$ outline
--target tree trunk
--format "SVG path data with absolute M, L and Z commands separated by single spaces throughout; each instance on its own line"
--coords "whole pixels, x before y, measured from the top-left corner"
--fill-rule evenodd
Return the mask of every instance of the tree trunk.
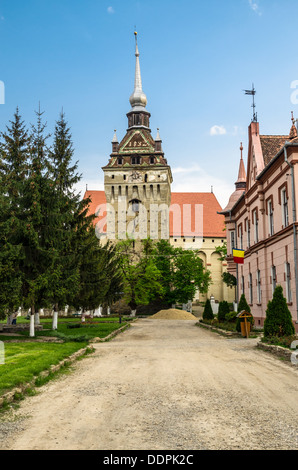
M 7 325 L 11 325 L 12 323 L 13 318 L 13 314 L 11 314 L 7 316 Z
M 34 304 L 31 308 L 30 319 L 30 330 L 29 335 L 30 337 L 34 337 L 35 335 L 35 323 L 34 325 L 35 319 L 35 309 Z
M 107 315 L 110 315 L 111 311 L 110 306 L 108 306 L 107 309 Z
M 82 312 L 81 318 L 81 322 L 85 322 L 85 309 L 83 309 Z
M 52 328 L 53 330 L 57 330 L 58 324 L 58 307 L 56 304 L 54 307 L 53 315 Z
M 131 309 L 131 316 L 134 317 L 136 316 L 136 309 Z

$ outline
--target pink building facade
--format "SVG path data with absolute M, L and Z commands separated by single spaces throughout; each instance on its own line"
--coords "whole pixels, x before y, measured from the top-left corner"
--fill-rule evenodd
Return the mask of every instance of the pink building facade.
M 281 285 L 292 317 L 296 332 L 298 332 L 298 268 L 297 264 L 298 228 L 297 216 L 298 202 L 298 139 L 293 117 L 293 123 L 289 135 L 259 135 L 259 122 L 253 121 L 249 127 L 249 134 L 247 168 L 246 172 L 243 161 L 241 144 L 241 157 L 238 177 L 235 190 L 231 196 L 228 205 L 222 212 L 225 216 L 227 243 L 227 255 L 228 271 L 237 277 L 237 295 L 238 301 L 243 292 L 251 308 L 257 326 L 262 327 L 264 323 L 268 301 L 272 299 L 274 290 L 277 285 Z M 244 264 L 234 264 L 232 254 L 232 248 L 245 249 Z

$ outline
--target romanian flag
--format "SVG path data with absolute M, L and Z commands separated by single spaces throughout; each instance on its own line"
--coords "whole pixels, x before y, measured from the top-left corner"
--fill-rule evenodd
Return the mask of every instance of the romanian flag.
M 244 250 L 234 249 L 233 250 L 233 261 L 238 264 L 244 264 L 244 255 L 245 251 Z

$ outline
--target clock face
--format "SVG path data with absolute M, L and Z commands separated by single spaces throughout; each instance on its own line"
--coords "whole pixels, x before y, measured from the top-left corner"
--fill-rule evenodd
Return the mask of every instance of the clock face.
M 137 182 L 142 181 L 142 174 L 136 171 L 134 171 L 130 174 L 130 178 L 129 179 L 133 182 Z

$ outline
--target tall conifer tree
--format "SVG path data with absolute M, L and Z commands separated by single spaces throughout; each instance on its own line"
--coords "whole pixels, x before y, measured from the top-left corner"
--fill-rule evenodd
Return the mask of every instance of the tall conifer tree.
M 8 314 L 8 323 L 10 323 L 12 313 L 18 309 L 22 303 L 22 273 L 20 269 L 20 262 L 23 255 L 22 246 L 22 237 L 25 221 L 25 216 L 22 209 L 22 201 L 25 190 L 26 179 L 28 175 L 28 166 L 30 143 L 30 137 L 19 112 L 18 107 L 14 114 L 14 118 L 7 127 L 5 132 L 1 134 L 1 138 L 0 149 L 1 153 L 0 162 L 0 280 L 0 307 L 2 314 Z
M 47 248 L 46 243 L 48 236 L 47 229 L 49 182 L 47 167 L 47 147 L 46 142 L 49 135 L 45 135 L 46 125 L 42 119 L 43 112 L 39 109 L 36 113 L 37 119 L 37 124 L 32 126 L 32 134 L 30 150 L 30 157 L 28 169 L 28 177 L 25 182 L 25 190 L 21 203 L 21 207 L 26 218 L 23 233 L 22 249 L 24 254 L 21 266 L 23 274 L 23 293 L 25 305 L 31 309 L 30 326 L 30 336 L 34 336 L 34 322 L 35 312 L 43 306 L 44 297 L 49 284 L 49 269 L 52 254 Z

